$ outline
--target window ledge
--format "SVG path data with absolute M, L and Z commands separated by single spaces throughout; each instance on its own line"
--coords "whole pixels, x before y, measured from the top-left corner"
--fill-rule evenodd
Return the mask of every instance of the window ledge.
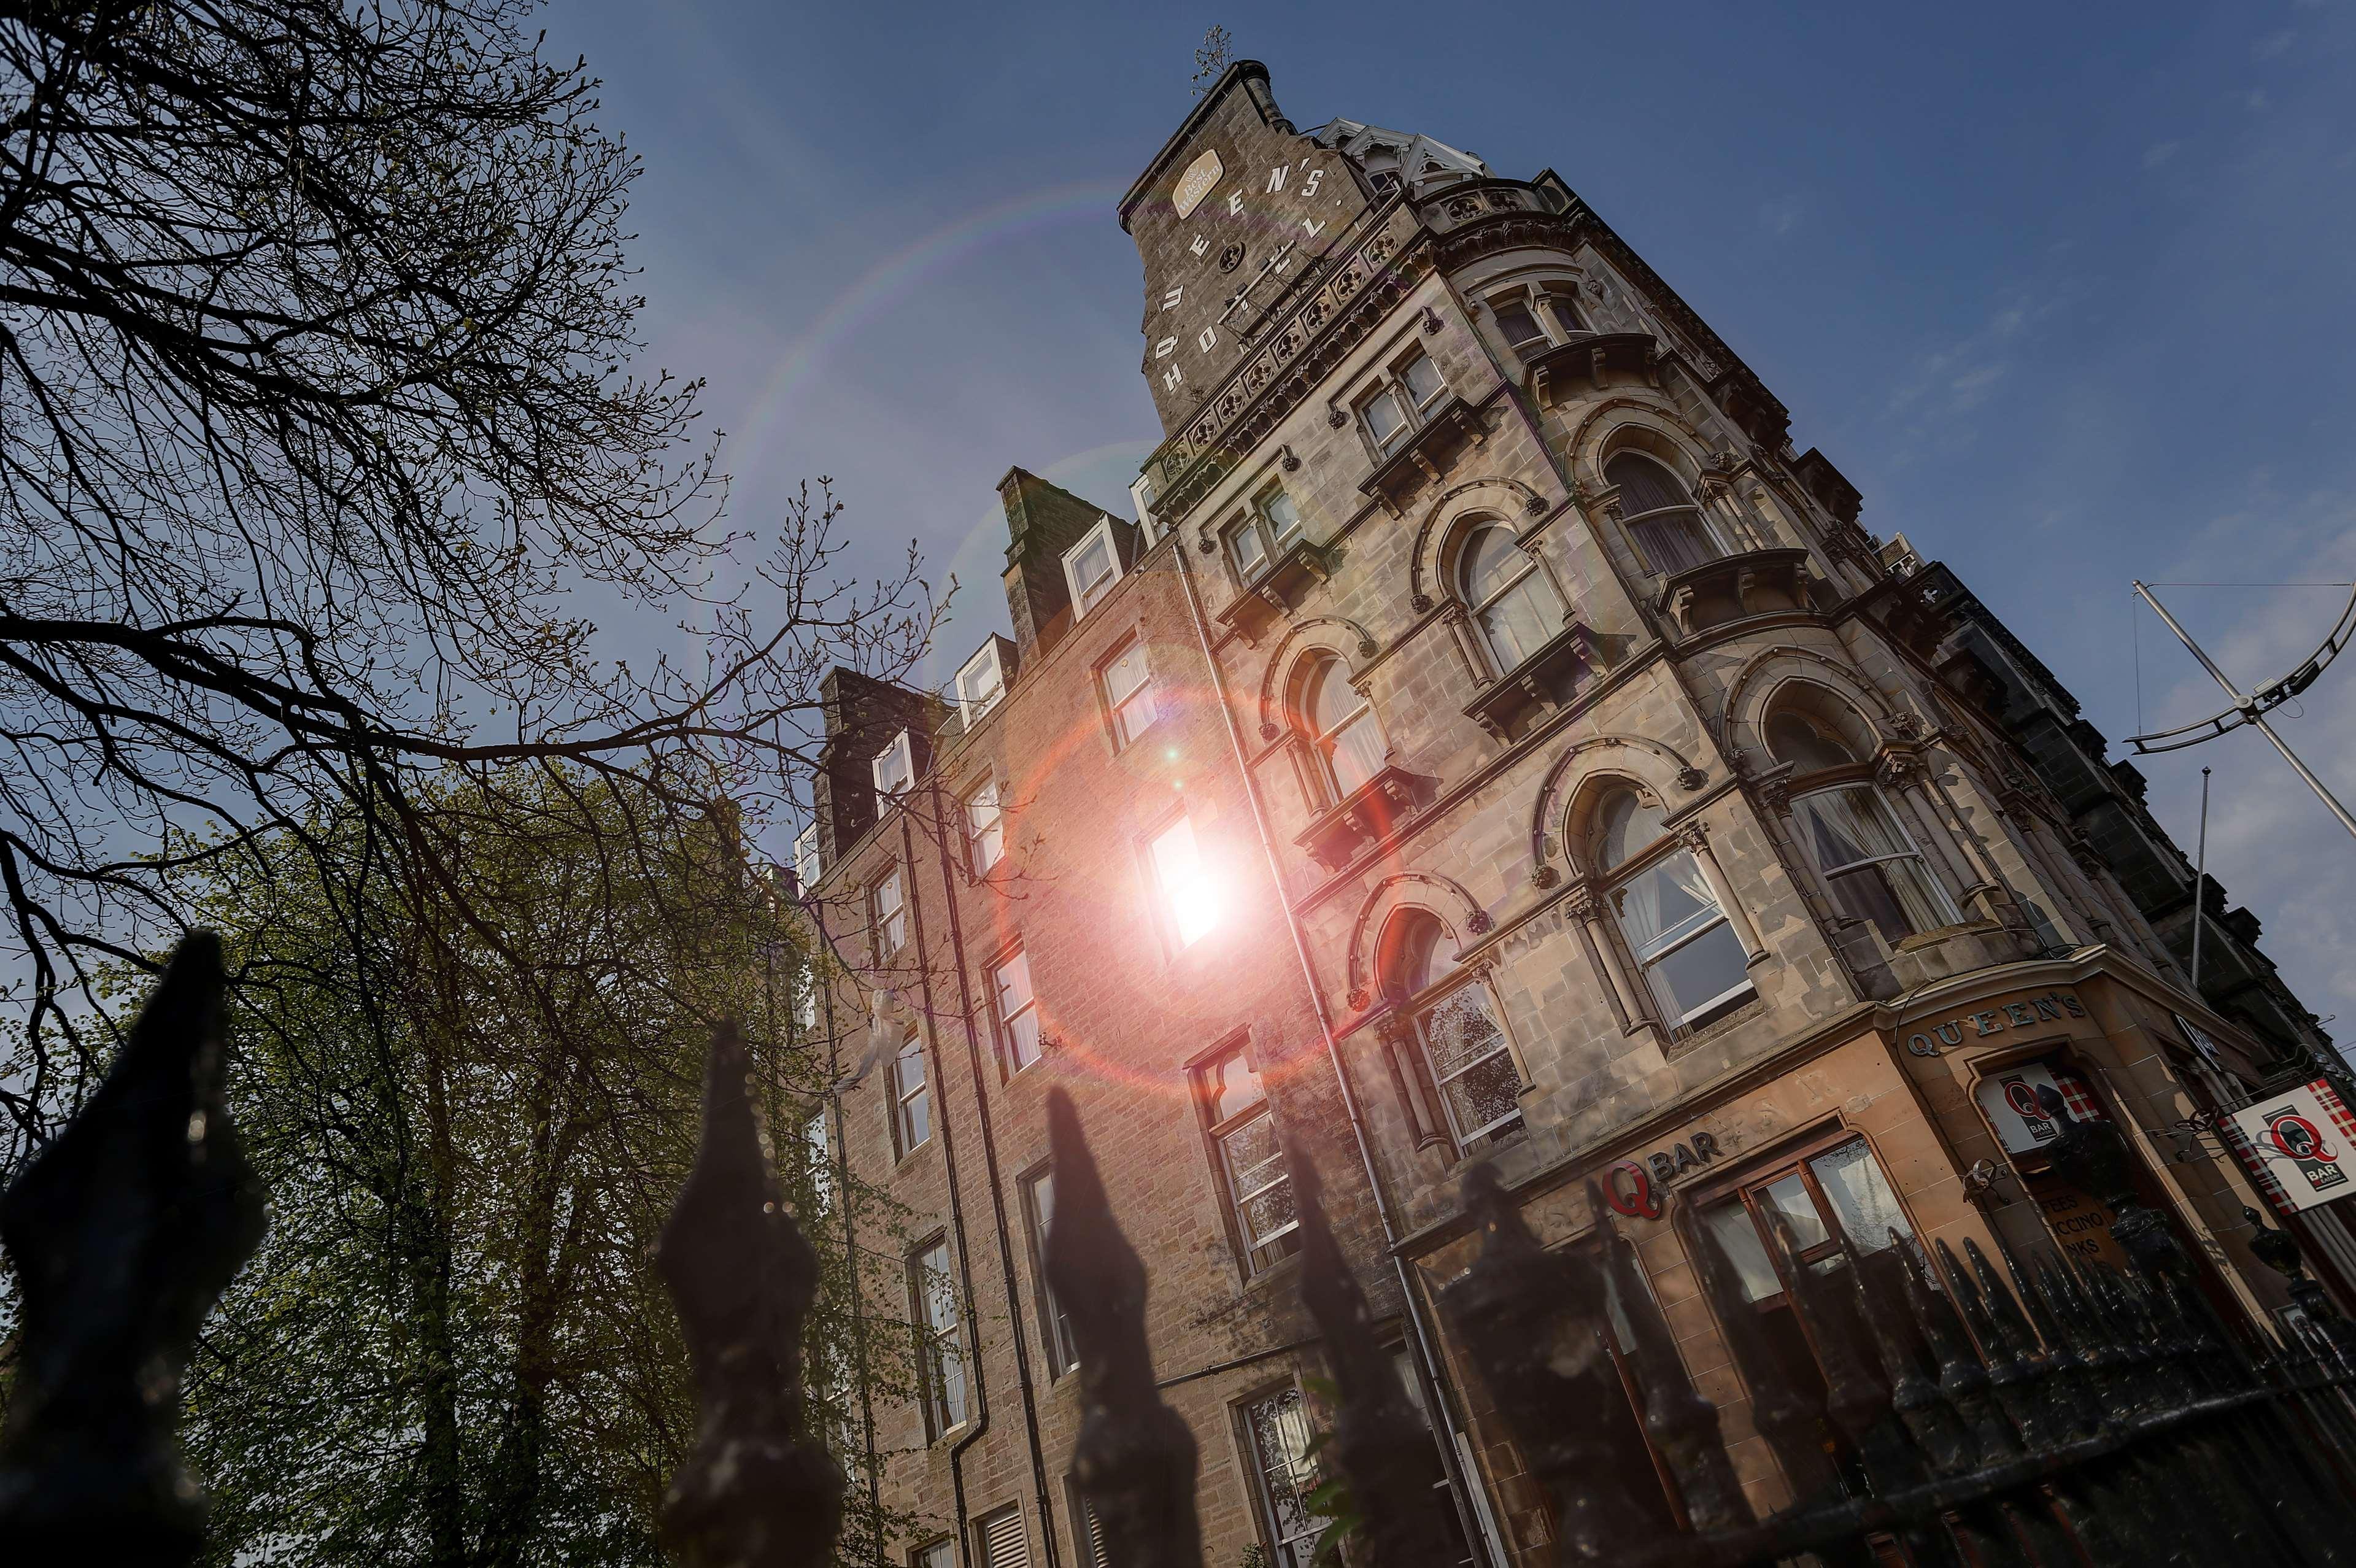
M 1534 711 L 1554 711 L 1569 699 L 1587 672 L 1600 666 L 1600 652 L 1594 634 L 1582 623 L 1573 620 L 1526 660 L 1483 688 L 1462 710 L 1493 737 L 1502 741 L 1512 739 L 1525 715 Z
M 1213 618 L 1223 626 L 1236 631 L 1256 645 L 1258 636 L 1277 615 L 1289 614 L 1310 583 L 1325 584 L 1331 577 L 1331 553 L 1327 547 L 1302 537 L 1276 557 Z
M 1337 872 L 1346 866 L 1364 846 L 1384 837 L 1414 810 L 1421 779 L 1393 763 L 1387 763 L 1365 784 L 1314 819 L 1294 841 L 1329 870 Z
M 1584 380 L 1600 392 L 1607 386 L 1609 371 L 1615 367 L 1658 386 L 1659 344 L 1649 333 L 1588 333 L 1580 334 L 1524 356 L 1526 384 L 1534 400 L 1543 408 L 1569 396 L 1577 383 Z
M 1670 616 L 1681 635 L 1688 637 L 1727 622 L 1756 615 L 1814 609 L 1808 550 L 1783 547 L 1739 552 L 1666 575 L 1654 607 Z
M 1394 517 L 1400 515 L 1402 499 L 1427 482 L 1437 484 L 1449 471 L 1455 458 L 1466 445 L 1480 446 L 1488 436 L 1479 413 L 1460 395 L 1451 393 L 1394 454 L 1380 461 L 1358 488 L 1362 493 L 1379 499 Z

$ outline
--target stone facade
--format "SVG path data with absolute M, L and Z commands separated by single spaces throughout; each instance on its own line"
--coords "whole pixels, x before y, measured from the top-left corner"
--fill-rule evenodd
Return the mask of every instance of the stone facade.
M 1166 1397 L 1196 1432 L 1208 1560 L 1296 1567 L 1286 1444 L 1316 1419 L 1297 1383 L 1320 1369 L 1282 1236 L 1284 1191 L 1245 1071 L 1323 1176 L 1338 1229 L 1435 1430 L 1432 1472 L 1472 1562 L 1537 1563 L 1552 1525 L 1437 1305 L 1472 1245 L 1457 1195 L 1468 1162 L 1491 1160 L 1545 1239 L 1578 1245 L 1601 1182 L 1762 1502 L 1783 1488 L 1689 1261 L 1701 1232 L 1757 1253 L 1757 1311 L 1796 1336 L 1752 1227 L 1777 1206 L 1826 1249 L 1965 1238 L 2103 1251 L 2107 1216 L 2041 1169 L 2034 1123 L 2003 1117 L 2011 1079 L 2062 1085 L 2073 1113 L 2112 1118 L 2147 1157 L 2144 1181 L 2224 1310 L 2262 1322 L 2284 1298 L 2244 1245 L 2252 1183 L 2201 1134 L 2203 1118 L 2310 1060 L 2245 1007 L 2206 1005 L 2026 733 L 1985 660 L 1960 660 L 1951 579 L 1887 568 L 1838 470 L 1787 440 L 1785 411 L 1707 326 L 1554 175 L 1508 180 L 1446 145 L 1346 121 L 1299 134 L 1248 61 L 1207 95 L 1121 206 L 1145 266 L 1145 363 L 1168 435 L 1140 481 L 1141 528 L 1016 469 L 1004 481 L 1014 640 L 1001 697 L 947 705 L 844 676 L 832 686 L 814 909 L 846 969 L 838 1015 L 877 1018 L 868 1070 L 831 1101 L 839 1157 L 922 1219 L 910 1236 L 875 1240 L 864 1294 L 879 1323 L 924 1317 L 926 1288 L 890 1258 L 948 1257 L 965 1405 L 870 1400 L 879 1494 L 939 1522 L 909 1560 L 1011 1565 L 1011 1505 L 1030 1562 L 1088 1561 L 1088 1533 L 1066 1481 L 1077 1411 L 1033 1258 L 1045 1090 L 1074 1093 L 1123 1223 L 1151 1271 L 1151 1325 Z M 904 793 L 880 802 L 865 771 L 905 727 L 921 765 Z M 922 1055 L 927 1123 L 911 1137 L 894 1060 L 905 1038 Z M 1623 1410 L 1634 1487 L 1676 1507 Z

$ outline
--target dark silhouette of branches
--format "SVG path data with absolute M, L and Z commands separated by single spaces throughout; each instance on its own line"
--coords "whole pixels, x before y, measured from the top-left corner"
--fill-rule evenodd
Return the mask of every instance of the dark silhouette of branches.
M 580 62 L 548 62 L 519 0 L 58 0 L 0 11 L 0 975 L 18 992 L 27 1035 L 20 1070 L 0 1076 L 1 1165 L 41 1139 L 97 1059 L 74 999 L 108 963 L 138 963 L 180 923 L 174 877 L 230 858 L 267 865 L 262 844 L 356 808 L 380 821 L 385 850 L 464 909 L 467 888 L 413 823 L 423 779 L 474 779 L 496 793 L 521 764 L 579 778 L 630 774 L 656 811 L 701 809 L 723 775 L 784 781 L 812 748 L 818 678 L 838 661 L 889 675 L 905 669 L 930 634 L 935 608 L 912 557 L 879 581 L 844 585 L 840 511 L 825 485 L 790 499 L 761 535 L 723 524 L 715 435 L 698 433 L 697 382 L 633 371 L 638 308 L 623 221 L 637 160 L 595 124 L 595 84 Z M 589 605 L 690 634 L 693 661 L 600 662 Z

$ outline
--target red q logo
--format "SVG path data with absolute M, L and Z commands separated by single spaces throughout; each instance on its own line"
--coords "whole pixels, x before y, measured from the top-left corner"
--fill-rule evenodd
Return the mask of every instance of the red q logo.
M 2025 1081 L 2017 1079 L 2007 1081 L 2004 1086 L 2004 1093 L 2008 1103 L 2013 1111 L 2025 1120 L 2034 1122 L 2046 1120 L 2046 1112 L 2039 1101 L 2035 1090 Z
M 2282 1154 L 2297 1161 L 2325 1164 L 2336 1163 L 2339 1157 L 2336 1152 L 2326 1146 L 2319 1131 L 2310 1121 L 2294 1112 L 2275 1118 L 2269 1128 L 2272 1142 Z

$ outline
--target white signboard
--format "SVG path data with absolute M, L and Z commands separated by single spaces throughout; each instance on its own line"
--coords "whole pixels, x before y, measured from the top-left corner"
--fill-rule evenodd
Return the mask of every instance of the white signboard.
M 2038 1151 L 2060 1137 L 2068 1121 L 2101 1121 L 2101 1113 L 2083 1082 L 2073 1075 L 2060 1079 L 2044 1062 L 2029 1062 L 1983 1078 L 1976 1090 L 1976 1100 L 2007 1153 L 2016 1154 Z M 2058 1108 L 2049 1105 L 2040 1090 L 2048 1090 L 2060 1101 Z
M 2356 1162 L 2356 1122 L 2329 1080 L 2319 1079 L 2306 1085 L 2280 1092 L 2231 1113 L 2231 1120 L 2260 1165 L 2263 1181 L 2269 1176 L 2290 1209 L 2302 1210 L 2356 1195 L 2356 1179 L 2351 1179 Z

